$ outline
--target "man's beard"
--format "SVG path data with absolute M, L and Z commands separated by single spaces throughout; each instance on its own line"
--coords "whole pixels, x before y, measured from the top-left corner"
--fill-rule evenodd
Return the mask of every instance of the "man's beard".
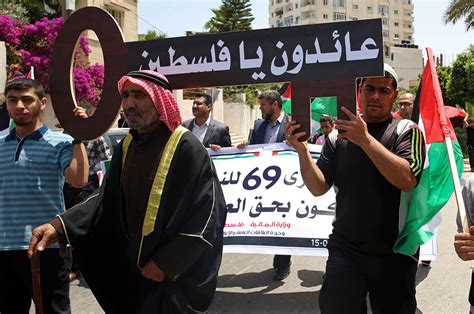
M 267 114 L 262 113 L 262 118 L 267 120 L 271 120 L 272 117 L 274 113 L 274 111 L 270 112 L 265 113 Z
M 13 121 L 16 126 L 27 126 L 31 124 L 36 122 L 36 121 L 39 117 L 41 113 L 41 110 L 39 106 L 36 108 L 32 108 L 31 107 L 29 116 L 26 116 L 26 119 L 21 119 L 23 118 L 18 119 L 13 115 L 9 115 L 10 117 Z
M 129 127 L 135 129 L 144 129 L 148 127 L 157 121 L 159 117 L 158 118 L 158 114 L 155 110 L 151 110 L 148 112 L 143 112 L 135 108 L 131 108 L 124 110 L 125 118 L 125 119 Z M 127 114 L 135 114 L 136 116 L 137 112 L 141 117 L 141 119 L 139 119 L 132 121 L 127 118 Z

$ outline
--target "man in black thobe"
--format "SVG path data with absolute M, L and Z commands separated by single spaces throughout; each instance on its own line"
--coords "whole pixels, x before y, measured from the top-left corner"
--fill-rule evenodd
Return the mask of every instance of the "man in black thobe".
M 82 273 L 101 306 L 108 313 L 193 313 L 207 310 L 215 292 L 219 267 L 221 262 L 223 241 L 223 227 L 226 215 L 224 197 L 212 163 L 204 147 L 194 135 L 182 127 L 178 106 L 165 77 L 153 71 L 132 71 L 119 81 L 118 85 L 125 117 L 131 130 L 114 154 L 110 169 L 101 188 L 84 202 L 34 230 L 29 251 L 30 257 L 35 250 L 42 251 L 45 246 L 56 241 L 69 243 L 80 255 L 80 265 Z

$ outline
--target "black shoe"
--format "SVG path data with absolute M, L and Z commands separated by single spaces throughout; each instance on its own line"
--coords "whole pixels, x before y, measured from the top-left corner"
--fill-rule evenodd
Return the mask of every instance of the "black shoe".
M 75 280 L 80 278 L 81 277 L 81 273 L 78 271 L 74 272 L 71 272 L 69 275 L 69 281 L 72 282 Z
M 281 281 L 288 277 L 288 276 L 290 273 L 290 267 L 289 265 L 284 267 L 279 268 L 275 268 L 275 271 L 273 277 L 273 281 Z
M 429 260 L 425 261 L 421 261 L 421 265 L 425 267 L 430 267 L 431 261 Z

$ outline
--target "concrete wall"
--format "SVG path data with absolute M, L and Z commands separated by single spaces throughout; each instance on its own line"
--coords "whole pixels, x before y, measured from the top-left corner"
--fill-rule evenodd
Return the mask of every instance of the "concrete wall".
M 257 105 L 252 108 L 248 105 L 244 103 L 235 103 L 225 103 L 225 114 L 224 119 L 225 123 L 229 126 L 230 132 L 236 133 L 242 135 L 247 138 L 249 131 L 253 126 L 255 120 L 261 117 Z
M 417 86 L 419 82 L 418 77 L 423 71 L 423 59 L 422 50 L 414 48 L 394 47 L 389 47 L 389 56 L 384 61 L 392 66 L 397 73 L 399 77 L 399 86 L 408 89 L 412 87 Z

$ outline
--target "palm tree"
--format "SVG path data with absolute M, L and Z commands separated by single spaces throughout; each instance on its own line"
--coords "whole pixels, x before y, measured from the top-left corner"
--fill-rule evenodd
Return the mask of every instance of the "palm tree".
M 251 30 L 251 24 L 254 19 L 251 12 L 251 7 L 250 0 L 222 0 L 222 3 L 219 9 L 212 9 L 214 16 L 203 26 L 212 33 L 222 32 L 237 31 Z
M 466 26 L 466 31 L 470 31 L 470 28 L 474 26 L 474 0 L 452 0 L 445 12 L 444 21 L 446 24 L 451 23 L 456 23 L 459 19 L 463 18 Z

